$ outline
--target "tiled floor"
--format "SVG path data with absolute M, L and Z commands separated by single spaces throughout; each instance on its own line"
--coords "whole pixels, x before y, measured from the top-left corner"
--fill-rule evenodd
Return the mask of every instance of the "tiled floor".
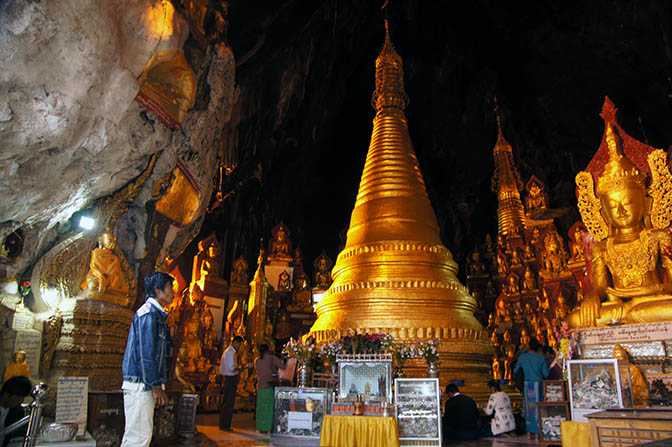
M 233 419 L 234 432 L 228 432 L 220 431 L 218 427 L 218 414 L 197 415 L 198 434 L 195 438 L 182 440 L 173 447 L 248 447 L 271 446 L 313 447 L 319 446 L 319 441 L 299 441 L 295 439 L 284 441 L 276 438 L 270 439 L 268 435 L 257 433 L 254 427 L 254 413 L 236 413 Z M 535 441 L 530 441 L 525 436 L 512 438 L 484 439 L 476 441 L 446 444 L 457 447 L 519 447 L 527 445 L 535 445 Z

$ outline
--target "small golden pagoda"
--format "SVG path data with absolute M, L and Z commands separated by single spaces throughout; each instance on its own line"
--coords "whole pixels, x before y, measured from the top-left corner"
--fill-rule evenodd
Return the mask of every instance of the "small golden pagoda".
M 498 233 L 507 236 L 516 235 L 520 235 L 525 225 L 525 210 L 520 196 L 520 192 L 522 185 L 519 174 L 513 159 L 512 147 L 503 135 L 499 113 L 497 114 L 498 134 L 497 141 L 493 150 L 494 160 L 494 174 L 492 180 L 492 190 L 497 194 L 498 202 L 498 207 L 497 211 L 498 219 Z
M 353 333 L 389 333 L 399 340 L 411 341 L 433 339 L 439 339 L 441 381 L 464 379 L 467 387 L 483 386 L 487 381 L 491 352 L 487 334 L 474 316 L 476 302 L 456 277 L 458 267 L 448 249 L 442 244 L 436 219 L 412 145 L 404 112 L 408 99 L 404 89 L 402 60 L 392 45 L 387 24 L 384 45 L 376 61 L 376 86 L 371 103 L 376 110 L 371 140 L 347 236 L 346 246 L 339 255 L 332 273 L 333 282 L 317 306 L 318 318 L 310 331 L 319 343 Z M 408 370 L 411 375 L 422 375 L 426 367 L 419 362 Z

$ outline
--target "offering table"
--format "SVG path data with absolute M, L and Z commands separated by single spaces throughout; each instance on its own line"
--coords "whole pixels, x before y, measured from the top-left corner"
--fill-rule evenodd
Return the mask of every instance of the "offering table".
M 323 422 L 320 439 L 320 447 L 398 447 L 399 443 L 397 425 L 394 417 L 358 416 L 348 416 L 326 415 Z

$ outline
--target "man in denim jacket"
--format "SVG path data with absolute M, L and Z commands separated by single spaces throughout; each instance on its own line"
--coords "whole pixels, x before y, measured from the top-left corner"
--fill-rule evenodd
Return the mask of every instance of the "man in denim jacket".
M 171 341 L 169 329 L 166 324 L 167 312 L 163 309 L 173 301 L 173 278 L 166 273 L 155 272 L 145 278 L 146 302 L 137 310 L 130 329 L 122 366 L 124 398 L 125 430 L 121 447 L 147 447 L 152 439 L 154 408 L 168 403 L 165 387 L 168 381 L 168 371 L 170 360 Z

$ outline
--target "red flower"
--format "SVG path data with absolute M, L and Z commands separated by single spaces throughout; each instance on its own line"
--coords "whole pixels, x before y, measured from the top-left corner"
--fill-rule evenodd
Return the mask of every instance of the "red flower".
M 21 283 L 21 286 L 24 287 L 30 287 L 30 285 L 31 285 L 29 281 L 23 281 L 25 282 Z

